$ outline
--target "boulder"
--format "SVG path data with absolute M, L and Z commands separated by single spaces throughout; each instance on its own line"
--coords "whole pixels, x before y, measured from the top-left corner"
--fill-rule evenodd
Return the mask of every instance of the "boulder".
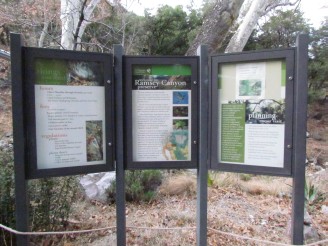
M 107 202 L 107 196 L 106 191 L 110 186 L 113 180 L 115 180 L 115 172 L 108 172 L 104 173 L 97 173 L 84 175 L 80 180 L 80 184 L 81 184 L 85 192 L 86 197 L 91 200 L 96 200 L 103 203 Z

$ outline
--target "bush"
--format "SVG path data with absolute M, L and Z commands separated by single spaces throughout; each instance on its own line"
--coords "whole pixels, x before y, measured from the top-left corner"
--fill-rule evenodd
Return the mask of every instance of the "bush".
M 78 185 L 78 183 L 75 177 L 63 177 L 61 178 L 56 178 L 32 180 L 28 181 L 28 191 L 30 202 L 30 209 L 29 213 L 30 217 L 30 229 L 33 231 L 55 230 L 63 227 L 68 219 L 72 203 L 75 197 Z M 14 160 L 12 151 L 4 150 L 6 151 L 0 150 L 0 223 L 12 228 L 15 228 L 15 193 L 14 186 L 15 182 L 14 177 Z M 0 245 L 11 245 L 13 241 L 13 236 L 6 232 L 0 232 Z
M 153 200 L 156 195 L 156 191 L 158 187 L 162 182 L 163 177 L 161 171 L 157 170 L 139 170 L 135 171 L 126 171 L 125 176 L 125 186 L 126 190 L 125 194 L 126 198 L 126 201 L 134 201 L 138 202 L 143 201 L 147 202 Z M 108 199 L 110 203 L 115 202 L 116 192 L 116 182 L 117 181 L 113 180 L 110 187 L 108 190 Z
M 326 94 L 324 89 L 318 90 L 309 89 L 308 94 L 308 103 L 311 104 L 316 102 L 321 101 L 324 99 Z
M 12 228 L 15 228 L 15 210 L 14 177 L 14 171 L 13 157 L 12 153 L 0 150 L 0 223 Z M 10 233 L 4 232 L 0 234 L 0 245 L 11 245 L 11 237 Z
M 31 180 L 29 184 L 30 212 L 30 225 L 32 231 L 54 231 L 59 229 L 65 227 L 71 210 L 71 206 L 75 198 L 78 185 L 76 178 L 73 176 L 71 177 L 65 177 Z

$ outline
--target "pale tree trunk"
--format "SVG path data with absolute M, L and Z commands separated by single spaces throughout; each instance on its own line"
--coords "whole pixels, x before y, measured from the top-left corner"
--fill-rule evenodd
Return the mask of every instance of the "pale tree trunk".
M 288 6 L 286 5 L 292 6 L 300 2 L 300 0 L 296 0 L 296 1 L 292 3 L 286 0 L 253 0 L 251 3 L 247 5 L 248 10 L 245 15 L 241 18 L 239 18 L 240 24 L 237 30 L 234 34 L 225 50 L 226 53 L 235 52 L 241 52 L 245 46 L 253 30 L 254 30 L 259 19 L 270 11 L 279 6 Z
M 84 19 L 82 22 L 80 27 L 76 27 L 80 29 L 79 30 L 77 34 L 77 38 L 76 42 L 78 43 L 81 42 L 81 37 L 82 37 L 87 26 L 88 25 L 91 23 L 92 15 L 93 11 L 100 1 L 101 0 L 92 0 L 84 10 L 84 15 L 83 13 Z
M 38 47 L 43 47 L 44 43 L 44 39 L 45 39 L 50 22 L 48 18 L 48 13 L 46 5 L 46 0 L 44 0 L 43 3 L 44 19 L 44 23 L 43 27 L 38 43 Z
M 63 49 L 76 49 L 76 45 L 80 42 L 84 32 L 87 25 L 91 23 L 92 15 L 95 8 L 100 1 L 101 0 L 91 0 L 87 6 L 87 0 L 61 0 L 61 13 L 60 17 L 62 24 L 62 30 L 61 45 Z M 116 1 L 108 0 L 106 2 L 111 3 Z
M 60 17 L 62 24 L 62 30 L 61 45 L 63 49 L 65 49 L 72 50 L 74 46 L 74 33 L 76 29 L 78 24 L 83 1 L 81 0 L 61 0 L 61 13 Z
M 44 45 L 44 40 L 46 36 L 48 28 L 50 23 L 49 21 L 45 21 L 42 32 L 41 33 L 38 43 L 38 47 L 43 47 Z
M 198 34 L 186 53 L 186 55 L 195 55 L 197 50 L 198 46 L 202 44 L 208 46 L 209 52 L 211 54 L 215 52 L 222 44 L 228 33 L 230 29 L 238 17 L 242 5 L 245 0 L 217 0 L 213 8 L 209 14 L 205 18 L 202 26 Z

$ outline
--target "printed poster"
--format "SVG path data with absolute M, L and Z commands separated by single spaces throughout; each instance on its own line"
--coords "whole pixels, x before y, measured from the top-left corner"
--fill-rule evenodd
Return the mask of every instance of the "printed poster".
M 35 92 L 36 141 L 37 147 L 37 165 L 38 169 L 70 167 L 86 165 L 101 164 L 106 163 L 105 146 L 105 97 L 103 71 L 103 64 L 96 62 L 91 62 L 51 59 L 40 59 L 35 60 L 36 79 L 34 88 Z
M 220 97 L 219 108 L 219 154 L 221 163 L 241 164 L 258 166 L 283 167 L 284 161 L 285 119 L 285 94 L 280 92 L 285 91 L 284 62 L 280 61 L 269 61 L 271 62 L 248 63 L 223 65 L 220 67 L 219 84 L 219 93 Z
M 133 65 L 132 95 L 133 149 L 133 161 L 191 161 L 191 65 Z

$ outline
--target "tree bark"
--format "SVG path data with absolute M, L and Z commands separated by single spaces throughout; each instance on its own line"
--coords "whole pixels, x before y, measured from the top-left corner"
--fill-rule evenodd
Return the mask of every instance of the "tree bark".
M 186 55 L 195 55 L 199 45 L 207 45 L 208 47 L 209 54 L 213 54 L 222 44 L 226 36 L 229 32 L 230 27 L 231 27 L 238 17 L 240 10 L 244 0 L 233 0 L 235 1 L 227 0 L 217 0 L 212 10 L 205 18 L 202 26 L 198 34 L 186 53 Z
M 239 18 L 240 22 L 241 22 L 237 30 L 234 34 L 232 38 L 231 38 L 227 47 L 225 50 L 225 53 L 236 52 L 241 52 L 245 46 L 255 27 L 259 19 L 270 11 L 280 6 L 292 6 L 299 3 L 301 1 L 299 0 L 294 1 L 293 3 L 287 0 L 255 0 L 248 6 L 248 10 L 246 14 L 243 18 Z
M 79 12 L 82 6 L 82 1 L 80 0 L 61 0 L 61 13 L 60 18 L 62 22 L 62 31 L 61 44 L 62 48 L 70 50 L 72 50 L 74 46 L 74 33 L 76 29 L 79 19 L 80 14 Z
M 91 17 L 94 10 L 97 5 L 101 0 L 92 0 L 86 7 L 85 0 L 61 0 L 61 12 L 60 17 L 62 24 L 62 31 L 61 44 L 62 48 L 67 49 L 72 49 L 76 47 L 76 43 L 80 42 L 84 32 L 87 25 L 91 23 Z M 108 3 L 114 2 L 111 0 L 107 0 Z
M 266 9 L 266 7 L 274 0 L 254 0 L 250 6 L 248 11 L 247 12 L 247 13 L 243 19 L 237 30 L 231 39 L 225 51 L 226 53 L 242 51 L 248 40 L 258 21 L 261 16 L 265 13 Z

